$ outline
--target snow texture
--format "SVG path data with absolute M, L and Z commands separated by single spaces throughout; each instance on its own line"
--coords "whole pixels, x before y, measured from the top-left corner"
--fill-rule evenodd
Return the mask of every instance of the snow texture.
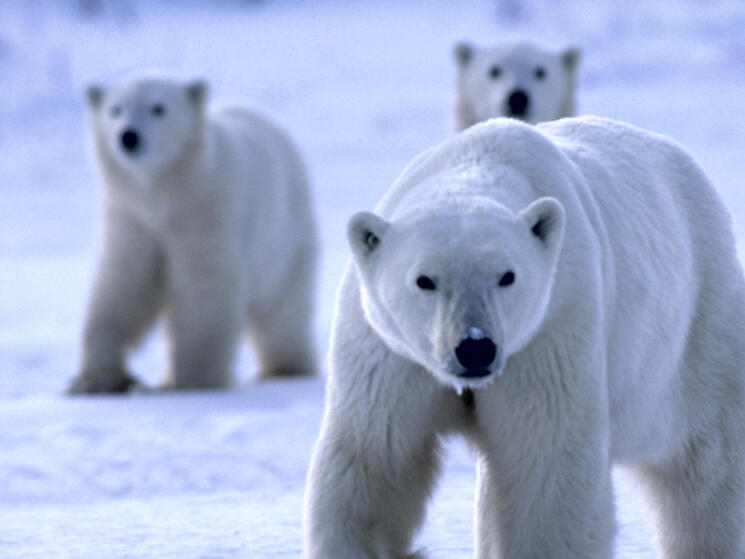
M 578 112 L 618 118 L 673 137 L 690 150 L 716 185 L 732 213 L 742 261 L 745 232 L 745 135 L 745 35 L 745 8 L 739 0 L 627 2 L 521 0 L 292 2 L 288 0 L 185 2 L 126 0 L 9 0 L 0 4 L 0 341 L 0 555 L 5 558 L 297 558 L 301 545 L 301 515 L 305 475 L 323 409 L 323 378 L 256 382 L 254 361 L 245 350 L 238 363 L 240 384 L 234 391 L 68 398 L 63 392 L 79 361 L 79 336 L 98 243 L 100 190 L 89 156 L 83 89 L 89 82 L 108 79 L 139 66 L 159 66 L 210 80 L 216 99 L 245 99 L 271 111 L 294 134 L 312 169 L 323 249 L 317 344 L 325 352 L 335 292 L 347 255 L 344 230 L 350 214 L 372 207 L 410 158 L 449 135 L 454 88 L 453 43 L 461 38 L 484 44 L 512 34 L 585 49 L 580 71 Z M 435 558 L 471 558 L 475 460 L 463 442 L 449 442 L 445 471 L 418 542 Z M 618 558 L 655 559 L 649 513 L 632 479 L 620 470 L 615 476 L 620 523 Z M 155 334 L 133 357 L 133 370 L 148 383 L 155 383 L 166 365 L 162 334 Z

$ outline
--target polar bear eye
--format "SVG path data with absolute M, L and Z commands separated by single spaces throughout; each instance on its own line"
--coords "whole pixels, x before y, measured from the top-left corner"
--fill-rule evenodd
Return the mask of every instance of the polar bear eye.
M 151 108 L 151 112 L 153 116 L 160 117 L 164 116 L 166 112 L 166 110 L 165 105 L 157 103 L 159 104 L 154 104 Z
M 500 77 L 502 73 L 502 68 L 497 65 L 493 65 L 489 70 L 489 77 L 492 79 L 496 79 Z
M 501 277 L 498 283 L 499 287 L 505 287 L 510 285 L 514 283 L 515 279 L 515 273 L 511 270 L 504 273 Z
M 416 283 L 419 288 L 423 290 L 435 290 L 436 286 L 435 282 L 427 276 L 423 275 L 417 278 Z
M 546 78 L 546 74 L 547 74 L 546 70 L 543 66 L 539 66 L 534 69 L 534 75 L 535 79 L 540 81 Z
M 110 107 L 109 112 L 110 116 L 114 118 L 116 118 L 120 116 L 122 112 L 122 109 L 120 105 L 114 105 Z

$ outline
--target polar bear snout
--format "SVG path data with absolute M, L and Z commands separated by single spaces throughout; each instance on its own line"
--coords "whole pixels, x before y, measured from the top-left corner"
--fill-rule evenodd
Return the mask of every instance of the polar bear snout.
M 521 89 L 514 89 L 509 95 L 507 99 L 508 115 L 514 117 L 523 118 L 527 116 L 530 104 L 530 99 L 528 93 Z
M 140 148 L 142 142 L 141 141 L 140 135 L 137 130 L 131 128 L 127 128 L 121 135 L 120 140 L 121 145 L 125 152 L 132 154 L 136 153 Z
M 497 355 L 497 347 L 490 338 L 483 336 L 477 337 L 468 337 L 462 340 L 455 349 L 455 355 L 457 360 L 465 370 L 458 376 L 465 377 L 483 377 L 489 375 L 491 372 L 489 368 L 494 361 Z

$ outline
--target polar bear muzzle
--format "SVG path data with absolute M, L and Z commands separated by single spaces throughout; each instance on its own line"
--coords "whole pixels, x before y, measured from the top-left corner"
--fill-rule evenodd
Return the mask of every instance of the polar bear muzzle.
M 521 89 L 516 89 L 511 92 L 507 98 L 507 110 L 505 111 L 507 115 L 517 118 L 526 118 L 529 116 L 530 98 L 527 92 Z
M 140 135 L 135 129 L 127 128 L 122 134 L 120 138 L 120 142 L 122 147 L 126 153 L 131 154 L 136 153 L 139 149 L 141 145 Z
M 489 367 L 495 360 L 497 353 L 497 347 L 490 338 L 484 336 L 480 337 L 468 337 L 462 340 L 455 349 L 456 360 L 464 367 L 464 371 L 457 376 L 464 378 L 478 378 L 488 376 L 491 372 Z

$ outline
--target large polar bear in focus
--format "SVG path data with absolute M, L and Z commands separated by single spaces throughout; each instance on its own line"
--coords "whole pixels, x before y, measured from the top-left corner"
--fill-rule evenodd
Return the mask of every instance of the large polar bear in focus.
M 611 120 L 579 118 L 532 126 L 504 118 L 477 125 L 423 154 L 411 163 L 375 210 L 354 215 L 347 228 L 353 256 L 340 289 L 333 332 L 325 416 L 310 468 L 305 517 L 305 559 L 413 558 L 410 543 L 424 516 L 426 503 L 436 477 L 441 436 L 463 433 L 479 451 L 476 556 L 480 559 L 596 559 L 612 557 L 615 526 L 611 464 L 627 465 L 642 480 L 657 511 L 661 555 L 668 559 L 743 559 L 745 550 L 745 289 L 728 213 L 700 169 L 678 146 L 663 138 Z
M 316 235 L 306 172 L 299 156 L 286 134 L 258 113 L 240 107 L 207 110 L 207 85 L 201 81 L 189 82 L 153 73 L 144 73 L 112 87 L 91 86 L 88 91 L 96 155 L 105 183 L 104 243 L 84 332 L 82 368 L 70 388 L 70 392 L 110 392 L 126 390 L 135 382 L 125 365 L 126 351 L 142 337 L 163 310 L 170 343 L 170 369 L 163 386 L 180 389 L 229 386 L 238 343 L 242 334 L 250 333 L 263 376 L 313 373 L 315 365 L 312 328 L 316 271 Z
M 480 47 L 464 42 L 458 43 L 454 49 L 457 73 L 454 118 L 455 131 L 460 131 L 474 124 L 494 117 L 505 116 L 518 119 L 532 124 L 575 115 L 576 77 L 581 55 L 580 48 L 570 47 L 555 51 L 529 41 L 519 40 L 506 40 L 489 47 Z

